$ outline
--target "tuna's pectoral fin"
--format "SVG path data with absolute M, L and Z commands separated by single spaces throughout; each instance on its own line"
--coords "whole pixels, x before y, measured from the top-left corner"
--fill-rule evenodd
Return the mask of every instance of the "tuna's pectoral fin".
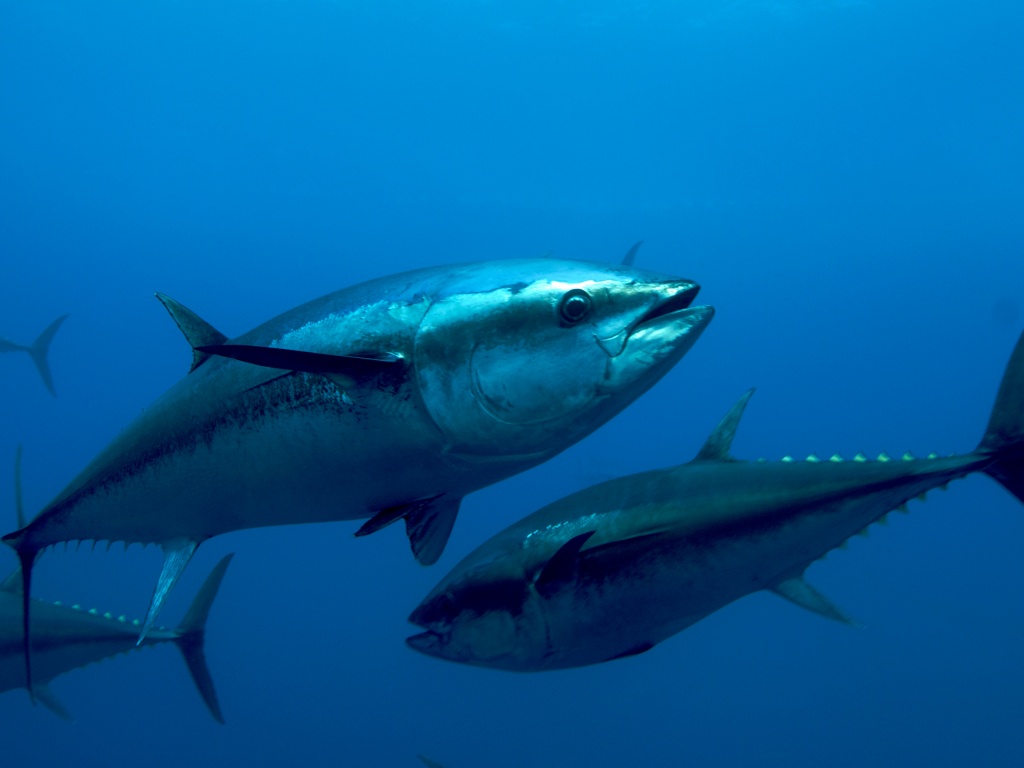
M 354 355 L 337 355 L 252 345 L 219 344 L 196 347 L 198 351 L 208 354 L 221 356 L 263 367 L 316 374 L 358 377 L 379 373 L 390 368 L 402 360 L 401 356 L 389 353 Z
M 421 565 L 432 565 L 438 560 L 443 551 L 451 532 L 462 500 L 442 494 L 403 505 L 388 508 L 380 511 L 371 518 L 356 532 L 355 536 L 363 536 L 376 532 L 400 519 L 405 519 L 406 531 L 414 556 Z
M 34 688 L 35 697 L 46 707 L 58 716 L 67 721 L 73 722 L 73 718 L 70 713 L 56 697 L 52 691 L 46 683 L 37 683 Z
M 161 293 L 155 295 L 167 310 L 193 350 L 193 359 L 189 372 L 193 371 L 211 355 L 198 351 L 198 347 L 222 344 L 228 340 L 226 336 L 201 318 L 197 314 L 173 299 Z
M 170 591 L 177 582 L 198 546 L 198 542 L 181 539 L 175 539 L 164 543 L 162 547 L 165 557 L 164 562 L 137 644 L 141 644 L 152 625 Z
M 219 704 L 216 692 L 205 658 L 204 647 L 205 631 L 208 614 L 230 561 L 234 555 L 230 554 L 222 559 L 211 572 L 201 587 L 184 619 L 177 629 L 179 636 L 176 643 L 185 661 L 196 687 L 214 718 L 221 724 L 225 723 Z
M 562 545 L 541 569 L 534 583 L 538 593 L 544 597 L 548 597 L 555 592 L 560 584 L 573 580 L 577 572 L 578 557 L 581 549 L 594 534 L 595 530 L 578 535 L 570 539 Z
M 772 591 L 797 605 L 827 618 L 857 627 L 864 626 L 860 622 L 848 616 L 806 581 L 802 575 L 784 580 L 771 588 Z

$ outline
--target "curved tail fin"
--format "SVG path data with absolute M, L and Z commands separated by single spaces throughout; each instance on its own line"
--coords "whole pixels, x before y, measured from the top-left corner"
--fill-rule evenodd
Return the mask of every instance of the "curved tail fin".
M 50 344 L 54 336 L 69 315 L 63 315 L 52 322 L 26 350 L 35 364 L 49 392 L 56 398 L 56 393 L 47 357 Z
M 1007 365 L 985 433 L 978 447 L 978 452 L 991 455 L 995 460 L 984 471 L 999 482 L 1024 504 L 1024 333 L 1022 333 Z
M 234 555 L 228 554 L 214 567 L 194 599 L 185 617 L 177 629 L 179 637 L 174 641 L 182 655 L 197 688 L 213 717 L 221 724 L 225 723 L 218 701 L 214 685 L 205 658 L 204 645 L 206 622 L 213 602 L 230 561 Z

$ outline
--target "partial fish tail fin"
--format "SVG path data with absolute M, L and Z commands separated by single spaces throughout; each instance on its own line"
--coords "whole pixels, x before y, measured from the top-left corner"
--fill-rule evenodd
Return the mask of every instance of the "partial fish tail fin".
M 16 449 L 15 458 L 14 483 L 15 497 L 15 506 L 17 526 L 19 530 L 26 526 L 21 478 L 22 448 L 22 444 L 19 443 Z
M 1024 504 L 1024 333 L 1022 333 L 1008 362 L 985 433 L 977 449 L 978 453 L 987 454 L 996 459 L 984 471 L 1000 483 Z
M 230 561 L 234 555 L 230 554 L 222 559 L 211 572 L 197 594 L 185 617 L 177 629 L 179 636 L 175 642 L 188 668 L 196 687 L 214 718 L 221 724 L 225 723 L 219 704 L 215 688 L 206 662 L 204 650 L 205 631 L 208 615 Z
M 52 322 L 26 350 L 35 364 L 46 387 L 51 394 L 56 398 L 56 393 L 51 372 L 48 361 L 48 351 L 51 342 L 56 333 L 68 316 L 63 315 Z

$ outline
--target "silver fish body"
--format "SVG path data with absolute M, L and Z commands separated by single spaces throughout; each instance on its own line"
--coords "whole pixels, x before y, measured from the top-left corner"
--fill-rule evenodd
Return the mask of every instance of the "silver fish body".
M 227 531 L 259 526 L 365 518 L 383 509 L 441 495 L 456 498 L 548 459 L 601 425 L 649 387 L 681 357 L 711 319 L 710 308 L 685 309 L 698 289 L 693 283 L 630 269 L 574 262 L 528 260 L 427 269 L 372 281 L 303 305 L 235 339 L 231 343 L 344 356 L 385 353 L 399 361 L 366 374 L 292 372 L 211 356 L 140 415 L 24 529 L 6 538 L 17 549 L 41 550 L 61 541 L 94 540 L 158 543 L 178 538 L 199 542 Z M 593 294 L 594 316 L 570 327 L 558 319 L 557 302 L 572 289 Z
M 227 531 L 261 526 L 372 518 L 360 531 L 366 533 L 403 518 L 416 558 L 429 565 L 442 553 L 463 495 L 543 462 L 593 431 L 649 388 L 681 358 L 713 318 L 711 307 L 689 307 L 699 288 L 694 282 L 627 267 L 547 259 L 485 262 L 424 269 L 371 281 L 310 301 L 232 340 L 168 297 L 160 297 L 194 349 L 193 370 L 136 419 L 28 525 L 2 538 L 18 552 L 28 587 L 36 554 L 60 542 L 87 540 L 157 543 L 165 550 L 165 561 L 143 629 L 149 626 L 200 542 Z

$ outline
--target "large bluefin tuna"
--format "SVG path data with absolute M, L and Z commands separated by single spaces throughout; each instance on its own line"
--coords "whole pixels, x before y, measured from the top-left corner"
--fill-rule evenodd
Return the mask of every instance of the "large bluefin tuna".
M 483 262 L 418 270 L 367 282 L 309 302 L 231 340 L 175 301 L 160 297 L 194 349 L 193 370 L 134 421 L 28 525 L 3 538 L 19 555 L 25 580 L 27 637 L 31 567 L 38 552 L 63 541 L 88 540 L 159 543 L 166 558 L 143 628 L 143 635 L 199 543 L 219 533 L 260 526 L 370 518 L 362 534 L 402 518 L 418 560 L 433 563 L 443 550 L 463 496 L 549 459 L 600 426 L 653 385 L 689 349 L 713 317 L 711 307 L 689 307 L 699 288 L 694 282 L 628 267 L 545 259 Z
M 731 602 L 756 590 L 769 590 L 826 617 L 847 621 L 842 613 L 803 579 L 804 570 L 815 560 L 880 518 L 933 488 L 977 471 L 987 473 L 1024 502 L 1024 335 L 1009 361 L 984 438 L 973 452 L 962 456 L 892 459 L 884 454 L 871 461 L 861 454 L 847 462 L 840 458 L 749 462 L 733 459 L 728 453 L 741 414 L 752 392 L 746 393 L 723 420 L 693 461 L 674 468 L 647 472 L 599 484 L 554 502 L 501 532 L 471 553 L 430 593 L 409 619 L 427 631 L 407 639 L 410 646 L 426 654 L 457 662 L 518 671 L 537 671 L 588 665 L 643 652 Z

